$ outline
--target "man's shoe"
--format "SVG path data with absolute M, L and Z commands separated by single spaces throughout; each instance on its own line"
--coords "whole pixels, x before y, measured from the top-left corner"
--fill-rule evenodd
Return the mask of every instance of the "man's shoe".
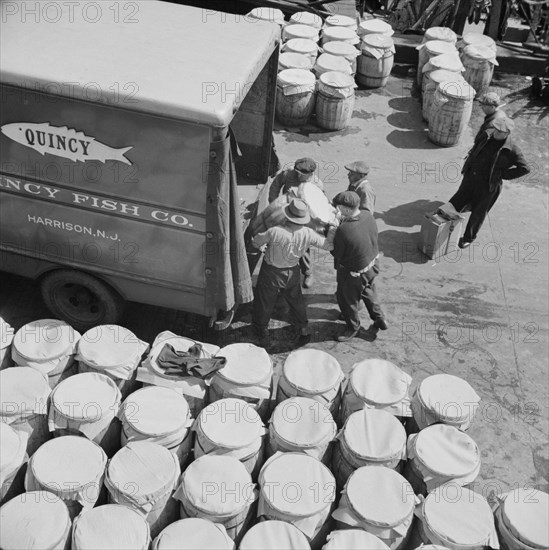
M 302 285 L 304 288 L 308 289 L 312 288 L 314 281 L 313 275 L 312 274 L 308 274 L 304 276 L 304 277 Z
M 374 321 L 374 326 L 378 329 L 383 330 L 387 330 L 388 328 L 388 326 L 386 320 L 383 318 L 379 318 Z
M 344 342 L 348 341 L 352 339 L 358 335 L 361 327 L 360 326 L 356 329 L 347 329 L 345 333 L 337 337 L 337 341 L 340 342 Z
M 464 249 L 470 246 L 472 242 L 468 241 L 467 241 L 462 238 L 460 238 L 458 242 L 458 246 L 460 249 Z

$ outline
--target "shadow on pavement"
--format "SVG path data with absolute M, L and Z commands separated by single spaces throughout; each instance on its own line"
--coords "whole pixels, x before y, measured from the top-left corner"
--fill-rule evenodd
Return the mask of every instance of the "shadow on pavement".
M 375 218 L 383 220 L 385 224 L 398 227 L 412 227 L 421 224 L 425 213 L 434 211 L 443 204 L 441 201 L 432 201 L 425 199 L 418 199 L 416 201 L 391 208 L 384 212 L 375 213 Z
M 420 233 L 411 233 L 403 231 L 391 230 L 387 230 L 379 233 L 378 243 L 380 251 L 387 257 L 391 258 L 400 263 L 408 263 L 423 264 L 428 262 L 429 260 L 418 248 L 419 239 Z
M 440 149 L 437 145 L 428 140 L 428 133 L 426 129 L 421 130 L 392 130 L 387 136 L 387 141 L 396 148 L 405 149 L 418 149 L 423 150 Z

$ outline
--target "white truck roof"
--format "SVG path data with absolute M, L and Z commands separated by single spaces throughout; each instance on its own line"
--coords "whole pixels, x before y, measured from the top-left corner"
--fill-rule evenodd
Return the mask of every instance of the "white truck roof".
M 1 4 L 0 73 L 2 82 L 35 90 L 47 91 L 76 99 L 83 99 L 219 127 L 228 125 L 252 84 L 270 56 L 281 34 L 277 24 L 249 19 L 243 16 L 172 4 L 156 0 L 93 2 L 41 2 L 20 0 Z

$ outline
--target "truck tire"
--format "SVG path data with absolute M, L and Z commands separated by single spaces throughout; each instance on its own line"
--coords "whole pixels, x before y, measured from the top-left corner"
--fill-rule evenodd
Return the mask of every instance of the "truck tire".
M 116 324 L 122 316 L 124 301 L 117 292 L 94 276 L 76 270 L 60 269 L 46 274 L 41 281 L 41 289 L 43 300 L 50 311 L 59 318 L 64 320 L 78 330 L 86 330 L 95 326 L 105 324 Z

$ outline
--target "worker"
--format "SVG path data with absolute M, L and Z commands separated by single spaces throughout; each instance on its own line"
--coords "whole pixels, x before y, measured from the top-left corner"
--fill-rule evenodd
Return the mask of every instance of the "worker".
M 475 137 L 473 148 L 472 150 L 483 146 L 492 134 L 494 129 L 494 122 L 496 121 L 505 119 L 511 131 L 514 125 L 511 119 L 508 118 L 502 108 L 505 104 L 497 93 L 493 92 L 488 92 L 481 97 L 479 101 L 481 108 L 485 115 L 484 121 Z
M 369 210 L 371 214 L 374 214 L 376 195 L 367 178 L 370 168 L 366 162 L 362 161 L 356 161 L 344 166 L 348 171 L 348 178 L 349 184 L 347 190 L 353 191 L 359 195 L 360 201 L 360 210 Z

